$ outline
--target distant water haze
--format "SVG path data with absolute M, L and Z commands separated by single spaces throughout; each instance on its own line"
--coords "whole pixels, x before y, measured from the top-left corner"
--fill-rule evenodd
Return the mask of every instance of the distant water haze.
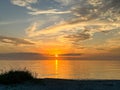
M 105 53 L 101 54 L 92 54 L 78 53 L 72 53 L 58 54 L 59 53 L 51 54 L 44 54 L 40 53 L 26 52 L 15 52 L 17 53 L 13 52 L 15 53 L 0 53 L 0 60 L 53 60 L 57 58 L 58 59 L 69 60 L 120 60 L 119 57 L 120 59 L 120 56 L 118 55 L 111 56 L 111 55 Z

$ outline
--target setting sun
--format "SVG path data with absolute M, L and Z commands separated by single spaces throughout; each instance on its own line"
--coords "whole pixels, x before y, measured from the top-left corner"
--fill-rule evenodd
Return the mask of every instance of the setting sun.
M 55 57 L 58 57 L 58 54 L 55 54 Z

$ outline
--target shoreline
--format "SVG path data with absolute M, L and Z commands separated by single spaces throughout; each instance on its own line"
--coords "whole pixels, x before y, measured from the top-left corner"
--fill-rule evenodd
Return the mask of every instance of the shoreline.
M 5 85 L 0 84 L 0 90 L 120 90 L 120 80 L 80 80 L 64 79 L 59 79 L 49 78 L 46 78 L 42 79 L 36 79 L 24 82 L 24 83 L 17 84 Z

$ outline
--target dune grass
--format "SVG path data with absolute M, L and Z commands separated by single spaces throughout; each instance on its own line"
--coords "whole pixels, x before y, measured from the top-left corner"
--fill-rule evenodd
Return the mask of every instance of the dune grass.
M 0 84 L 17 84 L 22 83 L 26 81 L 33 80 L 34 78 L 33 74 L 29 71 L 25 70 L 11 70 L 7 72 L 5 72 L 0 74 Z

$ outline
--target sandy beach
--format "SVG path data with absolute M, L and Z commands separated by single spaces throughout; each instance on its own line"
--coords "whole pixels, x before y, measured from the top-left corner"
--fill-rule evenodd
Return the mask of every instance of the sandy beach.
M 118 80 L 74 80 L 58 79 L 49 79 L 45 78 L 47 79 L 37 79 L 30 81 L 25 82 L 20 84 L 4 85 L 1 84 L 0 86 L 0 90 L 120 90 L 120 81 Z

